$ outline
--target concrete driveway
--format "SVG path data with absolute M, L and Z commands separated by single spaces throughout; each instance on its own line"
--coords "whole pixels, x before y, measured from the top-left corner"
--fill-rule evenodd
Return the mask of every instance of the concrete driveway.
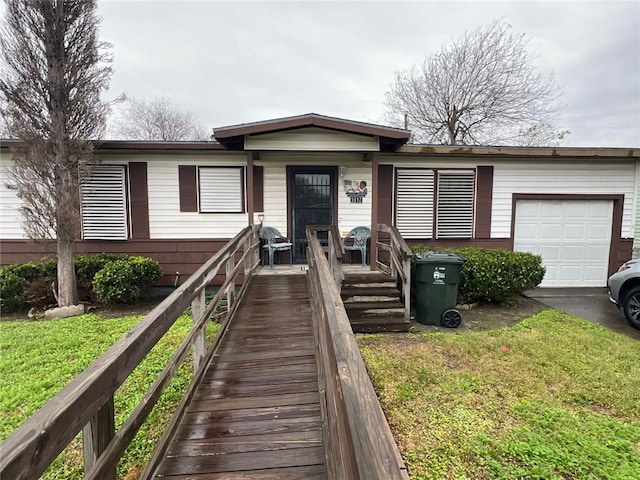
M 525 296 L 532 298 L 548 306 L 588 320 L 625 335 L 640 340 L 640 330 L 631 327 L 622 313 L 614 304 L 609 301 L 607 288 L 538 288 L 524 292 Z

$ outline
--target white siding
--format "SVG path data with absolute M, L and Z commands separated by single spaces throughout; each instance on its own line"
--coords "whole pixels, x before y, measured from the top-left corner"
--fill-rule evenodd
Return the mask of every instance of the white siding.
M 9 152 L 3 150 L 0 154 L 0 238 L 5 239 L 24 239 L 26 236 L 21 225 L 19 210 L 21 203 L 14 191 L 7 188 L 8 175 L 13 165 Z
M 245 149 L 250 150 L 327 151 L 379 151 L 379 139 L 375 137 L 341 132 L 315 127 L 309 127 L 289 131 L 245 136 Z
M 215 166 L 244 166 L 246 162 L 246 154 L 225 154 L 219 155 L 187 155 L 183 154 L 137 155 L 129 157 L 131 161 L 147 162 L 149 202 L 149 226 L 151 239 L 192 238 L 231 238 L 247 225 L 247 213 L 214 213 L 180 212 L 178 180 L 178 165 Z
M 625 194 L 622 227 L 622 237 L 632 237 L 631 216 L 634 199 L 634 191 L 635 163 L 627 161 L 599 160 L 570 161 L 562 162 L 558 159 L 551 161 L 545 160 L 517 161 L 494 161 L 493 197 L 491 238 L 509 238 L 511 234 L 512 204 L 512 193 L 551 194 Z
M 10 153 L 4 150 L 0 154 L 0 238 L 5 239 L 25 239 L 27 238 L 22 227 L 20 211 L 21 202 L 16 195 L 15 192 L 7 187 L 8 173 L 13 166 Z M 103 161 L 112 165 L 125 165 L 129 162 L 121 157 L 109 156 Z
M 288 236 L 287 227 L 287 189 L 286 164 L 279 162 L 270 162 L 264 165 L 263 189 L 264 201 L 264 225 L 272 226 L 279 230 L 283 236 Z
M 338 178 L 338 230 L 344 235 L 357 226 L 366 226 L 371 227 L 371 219 L 372 195 L 378 194 L 372 190 L 372 179 L 371 164 L 360 162 L 357 164 L 347 164 L 344 176 Z M 362 203 L 352 203 L 350 198 L 346 195 L 343 183 L 345 179 L 354 180 L 359 182 L 363 180 L 367 183 L 367 195 L 362 199 Z
M 277 228 L 283 235 L 287 235 L 287 183 L 286 172 L 287 166 L 334 166 L 338 171 L 340 167 L 345 167 L 344 177 L 337 176 L 336 183 L 338 202 L 338 227 L 340 232 L 347 232 L 356 226 L 370 226 L 371 220 L 371 197 L 373 193 L 371 189 L 371 164 L 361 161 L 363 155 L 353 154 L 290 154 L 271 153 L 260 155 L 261 160 L 255 164 L 264 166 L 264 224 Z M 368 192 L 362 203 L 352 203 L 345 193 L 343 185 L 343 179 L 363 180 L 367 182 Z

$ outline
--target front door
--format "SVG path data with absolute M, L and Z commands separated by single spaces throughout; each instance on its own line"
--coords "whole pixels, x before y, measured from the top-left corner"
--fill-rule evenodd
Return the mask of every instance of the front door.
M 336 200 L 335 180 L 336 176 L 335 168 L 329 167 L 304 168 L 300 167 L 290 167 L 289 174 L 290 237 L 293 243 L 293 263 L 306 263 L 306 252 L 307 246 L 306 225 L 334 225 Z M 319 234 L 321 242 L 326 242 L 326 233 L 324 238 Z

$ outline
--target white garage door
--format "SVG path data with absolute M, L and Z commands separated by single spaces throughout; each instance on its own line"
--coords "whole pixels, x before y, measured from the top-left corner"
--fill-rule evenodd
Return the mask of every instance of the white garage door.
M 606 285 L 611 237 L 613 202 L 602 200 L 517 200 L 516 207 L 514 250 L 530 252 L 540 255 L 546 268 L 546 274 L 541 286 L 548 287 L 570 287 L 577 286 L 602 287 Z

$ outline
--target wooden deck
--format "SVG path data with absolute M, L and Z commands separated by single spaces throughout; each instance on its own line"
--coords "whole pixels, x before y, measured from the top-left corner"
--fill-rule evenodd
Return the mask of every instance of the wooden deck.
M 259 275 L 254 277 L 229 329 L 186 411 L 164 458 L 154 474 L 154 478 L 188 479 L 326 479 L 325 458 L 313 328 L 306 279 L 299 275 Z

